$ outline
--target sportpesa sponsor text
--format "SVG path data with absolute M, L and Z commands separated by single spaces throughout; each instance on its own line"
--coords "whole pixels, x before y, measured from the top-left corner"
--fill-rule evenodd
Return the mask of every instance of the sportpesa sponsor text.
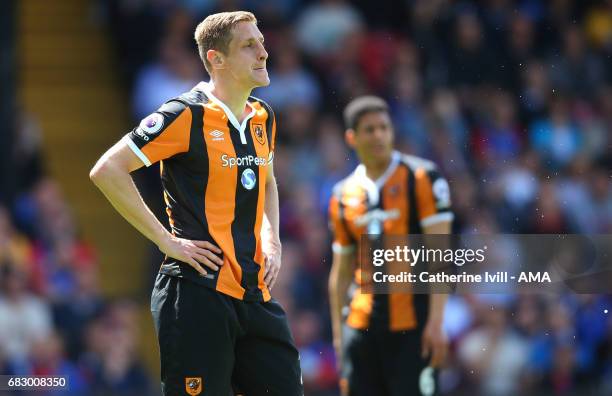
M 225 154 L 221 155 L 222 166 L 232 168 L 235 166 L 266 166 L 272 159 L 272 152 L 269 159 L 264 158 L 266 157 L 259 157 L 252 155 L 247 155 L 240 157 L 232 157 Z

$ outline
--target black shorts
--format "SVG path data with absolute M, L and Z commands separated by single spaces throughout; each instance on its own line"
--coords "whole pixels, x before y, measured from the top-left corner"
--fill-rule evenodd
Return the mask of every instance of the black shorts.
M 428 360 L 421 359 L 421 330 L 416 330 L 392 332 L 387 330 L 357 330 L 345 325 L 343 329 L 341 373 L 341 386 L 349 396 L 428 396 L 436 394 L 436 372 L 428 366 Z
M 151 299 L 151 309 L 160 347 L 162 388 L 164 396 L 195 395 L 226 396 L 233 395 L 236 389 L 248 396 L 268 395 L 273 396 L 303 396 L 303 390 L 298 352 L 294 344 L 283 309 L 275 300 L 263 303 L 241 301 L 185 279 L 159 274 L 156 280 Z

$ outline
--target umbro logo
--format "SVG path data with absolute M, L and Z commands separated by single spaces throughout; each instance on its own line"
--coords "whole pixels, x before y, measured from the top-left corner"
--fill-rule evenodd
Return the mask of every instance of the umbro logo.
M 209 133 L 212 137 L 212 141 L 220 141 L 224 140 L 224 136 L 223 138 L 224 133 L 222 131 L 216 130 L 214 130 Z

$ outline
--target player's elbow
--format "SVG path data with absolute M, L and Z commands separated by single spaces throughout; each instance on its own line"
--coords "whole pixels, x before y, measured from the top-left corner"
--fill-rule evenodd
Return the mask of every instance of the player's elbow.
M 99 160 L 92 168 L 89 173 L 89 177 L 92 182 L 96 185 L 98 185 L 99 184 L 102 177 L 103 169 L 103 165 L 101 165 Z
M 108 163 L 110 162 L 103 157 L 102 156 L 92 168 L 89 173 L 89 177 L 92 182 L 98 187 L 105 183 L 103 182 L 111 177 L 111 164 Z
M 118 180 L 129 176 L 131 171 L 138 169 L 142 164 L 129 148 L 120 142 L 104 153 L 90 171 L 89 176 L 93 183 L 99 188 L 104 190 L 107 187 L 111 187 L 116 184 Z

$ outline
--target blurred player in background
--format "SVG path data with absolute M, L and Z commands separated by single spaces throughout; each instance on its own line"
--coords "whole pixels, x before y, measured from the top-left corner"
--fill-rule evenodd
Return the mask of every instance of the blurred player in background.
M 336 185 L 330 203 L 330 223 L 334 234 L 332 267 L 329 280 L 329 290 L 334 344 L 341 370 L 341 389 L 344 395 L 361 396 L 431 395 L 435 393 L 435 368 L 443 363 L 447 350 L 447 339 L 441 327 L 447 295 L 441 294 L 366 294 L 361 292 L 361 278 L 359 270 L 355 270 L 357 245 L 362 234 L 449 234 L 453 215 L 450 209 L 450 197 L 448 183 L 439 175 L 433 162 L 394 151 L 394 132 L 386 102 L 378 97 L 364 96 L 353 100 L 344 111 L 346 127 L 345 140 L 356 152 L 361 163 L 351 174 Z M 351 300 L 347 312 L 342 312 L 350 289 Z
M 270 295 L 280 267 L 281 249 L 279 230 L 278 194 L 273 171 L 274 146 L 276 125 L 272 110 L 265 102 L 250 96 L 252 88 L 269 85 L 266 63 L 268 55 L 254 15 L 248 12 L 232 12 L 210 15 L 196 28 L 195 37 L 203 63 L 211 78 L 211 83 L 200 83 L 189 92 L 165 103 L 101 157 L 90 176 L 120 214 L 166 254 L 153 290 L 151 305 L 160 348 L 162 389 L 165 395 L 229 395 L 233 385 L 248 395 L 299 396 L 303 395 L 298 354 L 283 309 Z M 161 160 L 161 175 L 166 205 L 172 232 L 168 232 L 145 205 L 130 176 L 130 172 Z

